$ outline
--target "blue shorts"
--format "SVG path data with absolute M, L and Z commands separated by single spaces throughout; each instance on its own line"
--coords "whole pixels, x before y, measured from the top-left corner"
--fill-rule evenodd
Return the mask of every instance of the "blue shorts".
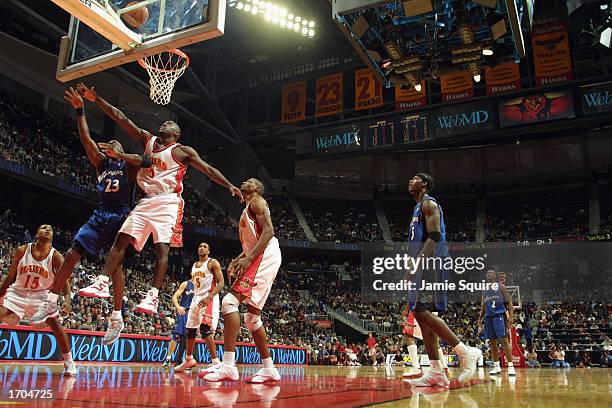
M 177 314 L 175 327 L 172 333 L 173 337 L 173 340 L 178 341 L 180 341 L 179 336 L 185 336 L 186 334 L 186 326 L 189 309 L 186 309 L 186 313 L 183 315 Z
M 125 210 L 121 212 L 113 212 L 97 208 L 89 219 L 79 230 L 74 239 L 74 241 L 86 251 L 90 255 L 94 255 L 112 244 L 129 211 Z
M 504 315 L 497 315 L 495 316 L 485 316 L 484 323 L 484 339 L 495 340 L 508 336 L 506 328 Z

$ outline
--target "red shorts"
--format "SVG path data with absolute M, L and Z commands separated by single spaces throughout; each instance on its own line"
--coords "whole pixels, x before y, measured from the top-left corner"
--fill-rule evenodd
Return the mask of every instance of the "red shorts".
M 236 280 L 232 285 L 232 290 L 242 294 L 248 299 L 244 302 L 251 305 L 261 311 L 268 297 L 274 281 L 281 264 L 282 258 L 278 241 L 275 240 L 270 242 L 264 251 L 254 259 L 252 263 Z

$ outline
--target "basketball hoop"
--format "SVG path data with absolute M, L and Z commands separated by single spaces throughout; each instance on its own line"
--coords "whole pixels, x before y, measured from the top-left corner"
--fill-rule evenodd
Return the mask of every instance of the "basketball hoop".
M 172 49 L 163 52 L 139 59 L 138 62 L 148 72 L 150 80 L 150 97 L 152 101 L 158 104 L 165 105 L 170 102 L 172 93 L 176 80 L 184 73 L 190 62 L 189 57 L 183 52 L 178 49 Z

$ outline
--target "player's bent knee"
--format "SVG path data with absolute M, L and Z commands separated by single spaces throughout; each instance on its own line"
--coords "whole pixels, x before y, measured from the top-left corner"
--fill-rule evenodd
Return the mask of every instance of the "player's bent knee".
M 239 300 L 235 297 L 233 293 L 229 293 L 224 296 L 224 297 L 222 301 L 221 310 L 222 314 L 225 315 L 239 311 Z
M 195 328 L 186 328 L 186 337 L 190 339 L 195 339 L 197 335 L 197 329 Z M 180 342 L 180 339 L 179 340 Z
M 200 331 L 202 338 L 205 338 L 213 334 L 209 325 L 205 324 L 201 324 L 200 327 Z
M 245 323 L 249 331 L 252 333 L 254 332 L 263 326 L 263 323 L 261 319 L 260 315 L 255 314 L 248 311 L 245 315 Z

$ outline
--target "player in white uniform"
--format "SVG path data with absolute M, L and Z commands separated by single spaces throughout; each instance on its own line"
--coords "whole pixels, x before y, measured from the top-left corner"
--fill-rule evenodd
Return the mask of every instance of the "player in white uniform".
M 63 256 L 52 247 L 53 231 L 50 225 L 44 224 L 39 227 L 36 233 L 36 241 L 19 247 L 16 251 L 7 276 L 0 286 L 0 322 L 11 324 L 17 324 L 25 317 L 31 317 L 46 299 L 57 271 L 63 262 Z M 72 376 L 77 374 L 77 370 L 71 355 L 69 342 L 66 334 L 56 318 L 49 318 L 45 322 L 53 331 L 64 358 L 64 375 Z M 66 281 L 65 292 L 65 301 L 63 309 L 65 314 L 70 312 L 70 284 Z
M 209 244 L 202 242 L 198 248 L 199 261 L 193 264 L 191 273 L 195 291 L 188 314 L 186 326 L 186 334 L 187 340 L 186 353 L 187 357 L 185 361 L 174 369 L 175 372 L 181 372 L 198 365 L 193 356 L 193 352 L 198 326 L 211 355 L 213 365 L 219 363 L 216 352 L 216 347 L 214 341 L 214 336 L 219 320 L 219 310 L 220 306 L 219 295 L 224 285 L 224 280 L 219 261 L 209 257 L 210 251 Z
M 231 292 L 223 297 L 221 311 L 224 317 L 224 345 L 223 362 L 199 373 L 200 377 L 208 381 L 238 380 L 239 376 L 235 363 L 235 345 L 240 329 L 240 317 L 238 308 L 241 303 L 246 303 L 245 324 L 250 332 L 261 356 L 264 367 L 253 376 L 246 379 L 247 382 L 255 383 L 274 382 L 280 380 L 280 375 L 274 365 L 268 348 L 266 332 L 260 317 L 261 312 L 269 295 L 282 260 L 281 252 L 278 241 L 274 236 L 274 231 L 267 203 L 263 197 L 264 187 L 260 180 L 252 178 L 242 184 L 241 189 L 247 204 L 240 218 L 239 233 L 243 251 L 230 265 L 228 272 L 229 280 L 235 275 L 231 287 Z
M 154 315 L 157 313 L 158 295 L 167 269 L 169 247 L 182 247 L 182 229 L 183 201 L 181 194 L 183 187 L 182 181 L 189 165 L 208 176 L 211 180 L 229 189 L 230 193 L 242 200 L 241 191 L 231 183 L 215 168 L 204 162 L 193 148 L 176 143 L 182 133 L 179 127 L 174 121 L 165 121 L 158 130 L 158 136 L 154 136 L 147 131 L 138 127 L 119 110 L 97 95 L 94 89 L 79 83 L 77 89 L 84 98 L 97 104 L 99 108 L 115 121 L 131 138 L 141 143 L 145 151 L 143 157 L 148 160 L 139 171 L 137 178 L 139 186 L 147 196 L 141 199 L 125 221 L 109 253 L 103 272 L 90 287 L 86 288 L 92 297 L 107 297 L 109 277 L 124 259 L 127 248 L 132 243 L 137 250 L 141 250 L 148 238 L 152 233 L 157 257 L 154 269 L 153 285 L 135 311 Z M 114 310 L 105 340 L 109 344 L 119 337 L 123 324 L 120 305 L 114 305 Z M 117 154 L 117 160 L 124 160 L 124 154 Z

